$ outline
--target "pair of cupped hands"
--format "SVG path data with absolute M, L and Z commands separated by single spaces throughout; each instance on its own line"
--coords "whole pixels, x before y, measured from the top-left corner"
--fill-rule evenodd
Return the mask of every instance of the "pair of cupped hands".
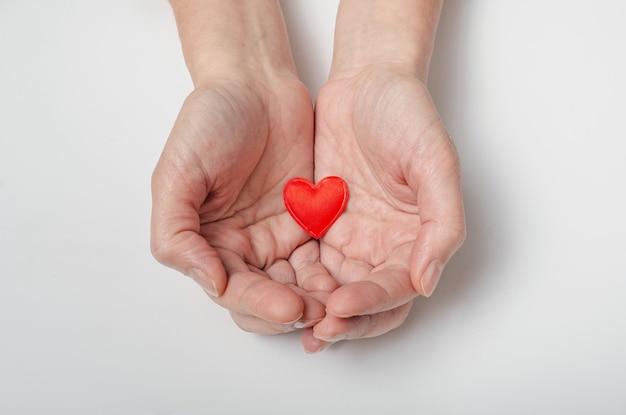
M 316 352 L 337 341 L 378 336 L 402 325 L 416 296 L 431 296 L 445 265 L 464 240 L 465 226 L 457 152 L 439 117 L 425 84 L 409 72 L 381 64 L 330 79 L 318 94 L 314 109 L 308 92 L 296 75 L 285 73 L 263 78 L 232 73 L 197 86 L 185 101 L 153 175 L 152 252 L 159 261 L 193 278 L 216 303 L 228 309 L 235 323 L 244 330 L 272 335 L 302 329 L 302 343 L 306 352 Z M 331 175 L 345 179 L 351 194 L 345 211 L 321 239 L 313 239 L 290 217 L 283 202 L 283 188 L 288 180 L 298 176 L 314 182 Z

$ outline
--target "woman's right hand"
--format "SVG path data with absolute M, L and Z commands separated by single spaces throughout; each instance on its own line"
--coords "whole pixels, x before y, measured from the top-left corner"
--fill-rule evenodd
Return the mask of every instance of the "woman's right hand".
M 284 30 L 277 30 L 275 18 L 282 25 L 280 10 L 268 8 L 270 3 L 254 3 L 254 7 L 244 7 L 233 2 L 217 2 L 214 7 L 227 8 L 218 14 L 223 18 L 229 14 L 242 20 L 242 25 L 228 28 L 240 40 L 232 45 L 212 45 L 211 52 L 229 54 L 213 63 L 201 54 L 206 50 L 198 45 L 197 39 L 219 38 L 219 26 L 206 26 L 206 2 L 181 1 L 173 3 L 188 65 L 196 87 L 184 103 L 153 175 L 152 252 L 159 261 L 193 278 L 216 302 L 229 310 L 236 323 L 245 330 L 269 334 L 311 326 L 325 316 L 325 297 L 338 286 L 320 263 L 318 245 L 291 219 L 284 206 L 282 196 L 284 184 L 294 176 L 313 179 L 313 109 L 308 91 L 297 78 L 291 56 L 276 45 L 285 44 Z M 266 37 L 255 34 L 258 28 Z

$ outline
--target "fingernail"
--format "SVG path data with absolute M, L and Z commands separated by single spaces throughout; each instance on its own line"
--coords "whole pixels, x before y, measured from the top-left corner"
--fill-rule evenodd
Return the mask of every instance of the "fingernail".
M 436 261 L 432 261 L 426 270 L 421 280 L 422 292 L 425 297 L 430 297 L 435 290 L 438 284 L 442 271 L 442 266 Z
M 348 335 L 344 333 L 340 334 L 338 334 L 333 336 L 327 337 L 326 337 L 315 335 L 315 337 L 323 341 L 331 343 L 335 343 L 344 340 L 348 338 Z
M 314 321 L 298 321 L 292 324 L 295 329 L 301 329 L 313 326 L 316 322 Z
M 298 320 L 293 323 L 293 327 L 296 329 L 300 329 L 312 327 L 316 324 L 320 322 L 323 318 L 320 318 L 312 320 L 302 320 L 302 315 Z
M 332 343 L 323 343 L 320 347 L 314 350 L 306 350 L 305 348 L 305 352 L 309 354 L 316 354 L 321 352 L 328 348 Z
M 213 297 L 219 297 L 218 291 L 214 281 L 206 276 L 203 272 L 196 268 L 191 268 L 188 273 L 188 276 L 201 286 L 205 292 L 209 295 Z

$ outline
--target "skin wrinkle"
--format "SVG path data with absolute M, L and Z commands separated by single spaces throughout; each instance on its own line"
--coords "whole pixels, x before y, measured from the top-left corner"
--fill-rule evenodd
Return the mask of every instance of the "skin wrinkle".
M 391 205 L 395 206 L 393 199 L 388 193 L 388 186 L 386 185 L 389 181 L 379 175 L 382 174 L 370 168 L 366 157 L 373 152 L 376 156 L 374 160 L 380 157 L 380 153 L 385 150 L 385 146 L 373 149 L 371 152 L 369 148 L 363 147 L 363 140 L 356 140 L 361 152 L 351 152 L 353 158 L 355 153 L 360 157 L 355 163 L 360 172 L 360 177 L 366 177 L 370 176 L 375 178 L 383 190 L 382 194 L 386 202 Z M 351 114 L 358 113 L 371 114 L 368 120 L 380 118 L 379 114 L 385 111 L 380 105 L 384 95 L 389 92 L 390 88 L 386 88 L 376 94 L 377 99 L 372 100 L 373 104 L 365 108 L 359 108 L 358 105 L 362 105 L 364 101 L 361 96 L 366 94 L 362 93 L 354 99 L 355 103 L 349 116 L 352 121 L 351 128 L 353 134 L 358 138 L 362 134 L 358 126 L 356 118 Z M 380 125 L 374 129 L 374 135 L 381 137 L 388 137 L 389 135 L 380 131 Z M 381 169 L 382 172 L 387 173 L 386 169 Z M 352 186 L 358 186 L 356 183 Z M 367 132 L 370 128 L 365 129 Z M 367 190 L 363 193 L 367 194 Z
M 375 337 L 395 329 L 401 325 L 407 318 L 412 306 L 412 300 L 410 302 L 387 312 L 389 313 L 384 320 L 380 314 L 372 316 L 372 322 L 364 333 L 361 334 L 363 338 Z M 391 320 L 393 324 L 389 324 Z
M 274 217 L 275 211 L 271 204 L 261 202 L 262 206 L 268 206 L 271 208 L 262 210 L 250 209 L 259 203 L 256 201 L 251 201 L 250 206 L 246 206 L 242 209 L 236 207 L 242 203 L 239 197 L 232 205 L 230 209 L 231 213 L 227 219 L 234 216 L 242 216 L 246 225 L 245 229 L 252 241 L 253 246 L 250 251 L 255 253 L 260 251 L 269 253 L 278 246 L 274 235 L 272 222 L 279 221 Z M 275 258 L 271 256 L 262 254 L 260 255 L 254 255 L 254 258 L 250 258 L 254 264 L 260 267 L 274 263 Z M 268 232 L 260 231 L 263 235 L 271 235 L 272 239 L 272 243 L 268 245 L 267 241 L 255 242 L 255 237 L 259 235 L 258 228 L 260 225 Z M 273 181 L 264 180 L 264 186 L 275 189 L 280 187 L 280 182 L 285 179 L 281 176 Z M 281 121 L 280 111 L 276 113 L 279 114 L 273 119 L 268 117 L 268 124 L 270 129 L 277 129 L 276 125 L 280 125 Z M 254 170 L 243 188 L 252 188 L 256 185 L 251 181 L 255 177 Z M 270 131 L 268 135 L 276 133 L 280 137 L 284 137 L 285 133 L 281 130 L 279 131 Z M 262 197 L 272 200 L 272 195 L 268 193 Z M 287 153 L 286 157 L 278 157 L 282 162 L 290 156 Z M 293 144 L 287 151 L 289 153 L 295 148 Z M 289 253 L 286 253 L 280 257 L 287 257 Z M 249 210 L 251 211 L 251 216 L 246 213 Z M 261 166 L 257 166 L 256 169 L 261 168 Z M 269 222 L 265 220 L 269 218 Z
M 173 177 L 180 178 L 185 185 L 187 194 L 194 194 L 194 182 L 205 181 L 202 173 L 197 170 L 193 172 L 189 172 L 185 173 L 184 158 L 190 156 L 191 154 L 186 156 L 172 157 L 164 161 L 168 164 L 168 168 L 174 172 L 166 180 L 168 187 L 168 193 L 171 193 L 174 186 L 180 186 L 180 183 L 174 184 Z M 197 209 L 198 207 L 193 200 L 189 203 L 194 203 L 192 208 Z
M 263 279 L 257 279 L 249 284 L 248 288 L 242 295 L 241 299 L 243 304 L 250 304 L 249 309 L 260 309 L 269 310 L 269 308 L 258 305 L 262 305 L 267 298 L 267 292 L 263 289 L 263 285 L 267 284 L 269 280 Z M 272 303 L 271 301 L 266 304 L 269 305 Z
M 253 250 L 251 246 L 246 241 L 245 237 L 240 237 L 241 243 L 238 247 L 239 249 L 236 251 L 231 248 L 221 247 L 216 243 L 212 243 L 212 246 L 220 252 L 220 256 L 224 256 L 226 252 L 235 256 L 242 255 L 241 259 L 242 263 L 247 264 L 251 264 L 256 266 L 260 261 L 257 260 Z M 246 247 L 243 250 L 242 247 Z
M 255 258 L 258 264 L 259 268 L 265 268 L 274 264 L 279 260 L 286 260 L 290 256 L 290 252 L 279 252 L 279 245 L 276 239 L 276 235 L 268 221 L 265 220 L 254 225 L 245 228 L 252 246 L 252 250 L 255 254 Z M 269 241 L 266 236 L 265 239 L 259 239 L 258 235 L 270 235 L 270 239 Z M 263 226 L 265 230 L 257 231 L 257 226 Z M 276 218 L 271 218 L 272 220 L 276 220 Z M 275 251 L 276 255 L 272 255 Z
M 281 283 L 285 285 L 297 286 L 295 272 L 289 263 L 286 259 L 276 259 L 271 265 L 267 265 L 262 269 L 258 269 L 259 273 L 263 273 L 269 276 L 273 280 Z
M 347 337 L 347 339 L 352 338 L 360 338 L 364 336 L 368 331 L 370 328 L 372 324 L 372 316 L 368 315 L 364 315 L 366 316 L 360 316 L 359 319 L 359 323 L 357 328 L 352 335 Z
M 278 245 L 274 229 L 285 229 L 284 225 L 279 222 L 284 221 L 290 221 L 291 219 L 286 212 L 276 216 L 275 211 L 267 212 L 261 217 L 253 211 L 253 215 L 248 215 L 243 211 L 236 214 L 250 218 L 246 221 L 246 225 L 242 230 L 248 234 L 247 239 L 251 241 L 251 246 L 249 250 L 253 255 L 246 259 L 261 269 L 270 266 L 280 259 L 287 259 L 289 256 L 289 252 L 278 253 Z M 277 252 L 277 256 L 273 256 L 271 252 Z M 267 240 L 268 234 L 272 240 Z
M 238 209 L 236 205 L 241 202 L 241 198 L 237 197 L 233 202 L 228 205 L 223 206 L 218 212 L 210 211 L 210 213 L 206 211 L 201 211 L 201 215 L 204 216 L 204 221 L 208 222 L 212 216 L 215 217 L 232 216 L 236 214 Z M 210 195 L 217 196 L 218 200 L 220 199 L 219 194 L 220 189 L 219 178 L 211 179 L 211 174 L 205 169 L 204 174 L 207 179 L 206 182 L 209 187 L 207 190 L 207 197 L 204 202 L 212 202 Z M 221 136 L 219 132 L 222 128 L 214 129 L 211 133 L 207 132 L 201 135 L 206 136 L 214 136 L 216 131 Z M 229 104 L 231 111 L 233 117 L 235 113 L 235 110 L 233 106 Z M 197 163 L 203 166 L 205 165 L 202 160 L 198 159 Z M 207 112 L 211 112 L 207 104 L 206 108 Z M 222 160 L 229 160 L 229 157 L 223 157 Z M 194 157 L 198 158 L 200 156 L 195 153 Z M 254 164 L 254 165 L 258 164 L 258 158 Z M 245 184 L 241 185 L 245 187 Z M 209 214 L 213 212 L 213 215 Z M 229 167 L 230 169 L 234 167 Z
M 246 228 L 245 231 L 250 239 L 251 247 L 249 253 L 244 258 L 248 263 L 252 264 L 261 269 L 272 266 L 276 262 L 277 258 L 270 255 L 269 253 L 276 249 L 277 244 L 274 236 L 272 232 L 265 232 L 263 233 L 271 235 L 271 241 L 266 241 L 264 245 L 268 253 L 259 252 L 258 248 L 254 248 L 262 245 L 255 241 L 256 236 L 254 231 L 250 231 L 250 228 Z M 264 223 L 262 226 L 267 228 L 268 226 Z
M 355 310 L 345 309 L 345 304 L 353 304 L 357 299 L 357 303 L 366 304 L 376 304 L 376 307 L 367 309 L 366 314 L 372 314 L 392 309 L 397 306 L 398 303 L 403 304 L 414 299 L 417 295 L 411 284 L 409 276 L 409 271 L 405 265 L 399 265 L 394 263 L 371 269 L 367 275 L 357 280 L 355 287 L 359 287 L 358 291 L 349 292 L 348 297 L 344 291 L 341 302 L 334 301 L 333 314 L 342 317 L 349 317 L 353 315 L 364 314 L 364 311 L 360 309 Z M 338 313 L 337 308 L 341 309 L 344 308 L 343 312 Z M 404 296 L 398 297 L 398 293 L 405 293 Z M 386 278 L 382 282 L 380 278 Z
M 347 285 L 352 282 L 360 281 L 363 275 L 367 275 L 371 273 L 372 267 L 369 263 L 365 261 L 359 260 L 350 259 L 346 258 L 341 264 L 339 272 L 339 275 L 335 276 L 341 286 Z
M 367 217 L 381 217 L 386 210 L 389 196 L 385 192 L 381 193 L 385 196 L 386 200 L 381 199 L 373 204 L 371 204 L 372 199 L 370 199 L 369 205 L 365 207 L 372 212 Z M 345 251 L 346 255 L 349 255 L 349 247 L 353 240 L 349 240 L 342 243 L 335 244 L 340 251 Z M 351 183 L 351 193 L 356 194 L 360 193 L 367 194 L 369 189 L 360 189 L 358 183 Z M 363 167 L 367 164 L 363 161 L 356 164 L 362 169 L 361 175 L 372 175 L 371 170 Z M 379 265 L 384 259 L 385 254 L 372 255 L 381 259 L 373 260 L 374 265 Z M 377 240 L 383 238 L 380 231 L 373 231 Z M 385 224 L 377 224 L 376 229 L 386 228 Z M 350 210 L 348 210 L 345 215 L 349 218 L 350 216 Z M 376 205 L 380 206 L 380 209 L 378 208 L 371 209 L 371 207 Z M 363 224 L 359 225 L 355 225 L 359 228 L 363 228 Z M 381 243 L 377 244 L 384 246 L 387 244 Z M 355 209 L 360 210 L 361 208 L 355 206 Z M 353 200 L 358 200 L 358 198 L 354 196 Z M 380 182 L 380 178 L 376 179 Z M 373 245 L 377 245 L 375 242 Z
M 167 233 L 164 228 L 160 227 L 158 229 L 154 234 L 157 238 L 152 238 L 151 245 L 151 249 L 155 257 L 163 257 L 165 262 L 171 262 L 171 260 L 166 258 L 173 256 L 172 247 L 177 246 L 176 241 L 182 237 L 185 233 L 190 231 L 197 232 L 199 229 L 199 225 L 194 218 L 184 216 L 175 221 L 178 225 L 177 229 L 173 232 Z M 172 168 L 180 174 L 180 177 L 186 177 L 180 170 L 180 163 L 174 163 L 171 158 L 168 162 Z M 169 178 L 164 182 L 168 184 L 168 189 L 172 188 L 172 182 Z M 187 185 L 189 185 L 189 179 L 183 182 Z M 168 216 L 167 220 L 172 220 L 172 218 Z M 159 223 L 163 222 L 161 219 Z
M 171 235 L 163 236 L 160 235 L 152 240 L 151 249 L 152 253 L 156 258 L 160 258 L 161 262 L 167 265 L 173 262 L 173 258 L 182 253 L 174 251 L 173 247 L 178 246 L 178 239 L 184 238 L 185 234 L 190 231 L 180 230 Z
M 282 283 L 286 285 L 291 284 L 295 286 L 296 283 L 295 272 L 291 266 L 286 259 L 277 259 L 270 265 L 265 267 L 265 272 L 270 276 L 272 280 Z
M 287 260 L 289 260 L 292 267 L 295 273 L 297 274 L 301 271 L 306 269 L 310 266 L 315 264 L 319 261 L 309 259 L 302 261 L 300 261 L 298 265 L 294 265 L 291 261 L 291 257 Z M 302 246 L 305 244 L 301 245 Z
M 367 258 L 359 258 L 374 266 L 377 266 L 383 263 L 390 253 L 385 249 L 389 246 L 388 241 L 394 241 L 394 247 L 398 239 L 403 240 L 410 241 L 414 239 L 415 231 L 409 231 L 410 228 L 403 227 L 395 231 L 398 227 L 388 226 L 394 220 L 388 217 L 389 209 L 384 201 L 378 200 L 375 204 L 370 203 L 363 207 L 371 212 L 355 217 L 360 221 L 365 221 L 354 225 L 357 228 L 370 230 L 364 238 L 374 247 L 378 247 L 378 250 L 370 252 Z M 346 256 L 353 257 L 360 248 L 361 241 L 355 241 L 356 245 L 356 252 L 352 254 L 351 241 L 343 245 L 337 245 L 337 248 L 343 252 Z M 390 236 L 389 231 L 407 235 L 400 238 L 396 235 Z M 356 206 L 355 209 L 362 210 L 362 207 Z M 370 221 L 374 221 L 373 225 Z
M 242 232 L 235 231 L 228 233 L 228 237 L 232 244 L 227 244 L 219 243 L 224 239 L 219 237 L 215 237 L 212 239 L 207 238 L 218 251 L 222 252 L 227 252 L 232 253 L 236 258 L 239 251 L 243 254 L 241 260 L 249 264 L 258 264 L 259 262 L 256 257 L 252 247 Z M 232 242 L 238 242 L 236 244 Z
M 283 122 L 283 117 L 281 111 L 275 111 L 271 109 L 271 104 L 267 104 L 268 110 L 267 122 L 268 128 L 267 136 L 275 136 L 280 137 L 278 143 L 274 143 L 274 146 L 280 145 L 281 151 L 281 155 L 273 157 L 273 163 L 279 165 L 285 164 L 290 157 L 293 151 L 297 151 L 295 143 L 287 139 L 287 134 L 284 129 Z M 264 188 L 271 189 L 282 194 L 282 185 L 287 179 L 287 175 L 282 175 L 273 179 L 265 178 L 263 181 Z M 263 216 L 257 216 L 252 220 L 259 221 L 266 218 Z M 268 151 L 267 145 L 270 143 L 267 143 L 263 153 Z M 278 99 L 271 90 L 267 90 L 277 99 Z M 256 176 L 252 174 L 250 181 Z M 293 166 L 290 172 L 298 166 Z M 249 185 L 254 188 L 254 183 Z M 285 148 L 286 142 L 289 147 Z M 273 117 L 270 115 L 275 113 Z M 265 158 L 261 157 L 262 161 Z
M 386 180 L 380 177 L 380 173 L 377 172 L 376 176 L 386 194 L 388 202 L 393 206 L 409 213 L 415 213 L 416 208 L 408 209 L 408 203 L 415 203 L 415 200 L 410 200 L 405 196 L 400 196 L 397 189 L 395 192 L 394 189 L 388 186 L 387 183 L 393 183 L 397 188 L 401 187 L 396 183 L 400 177 L 401 181 L 408 184 L 407 177 L 413 163 L 409 163 L 406 159 L 418 160 L 422 158 L 416 156 L 417 148 L 414 148 L 413 151 L 409 151 L 401 153 L 400 158 L 400 166 L 407 166 L 396 172 L 389 172 L 388 169 L 380 168 L 380 172 L 388 175 L 392 180 Z M 416 137 L 415 143 L 421 142 L 416 138 L 421 137 L 425 134 L 424 128 L 420 131 L 413 126 L 409 125 L 400 130 L 395 132 L 392 136 L 399 137 L 400 141 L 407 139 L 402 137 Z M 378 126 L 374 127 L 375 135 L 391 136 L 388 134 L 381 134 L 380 130 L 384 127 Z M 410 114 L 397 115 L 398 118 L 405 119 L 410 119 Z M 415 194 L 415 190 L 407 186 L 407 191 L 401 193 L 408 193 Z M 371 161 L 376 164 L 380 157 L 373 157 Z M 406 203 L 400 205 L 395 201 L 398 199 Z M 369 154 L 373 153 L 368 148 L 363 149 Z M 377 118 L 387 119 L 387 117 L 380 117 L 372 116 L 372 119 Z M 393 87 L 388 87 L 385 93 L 392 93 L 389 89 Z M 381 152 L 379 148 L 373 149 L 372 150 Z M 399 123 L 397 121 L 393 121 L 394 125 Z M 382 124 L 386 126 L 389 121 Z M 383 146 L 383 150 L 389 146 Z M 426 130 L 432 127 L 427 126 Z M 366 130 L 373 128 L 367 127 Z M 399 143 L 394 145 L 401 145 Z
M 386 225 L 383 214 L 386 209 L 380 211 L 376 210 L 365 217 L 379 217 L 383 216 L 382 223 L 378 221 L 373 229 L 371 226 L 366 226 L 368 223 L 353 225 L 358 228 L 371 228 L 371 237 L 364 237 L 374 246 L 382 247 L 383 251 L 371 252 L 368 256 L 360 259 L 363 263 L 368 264 L 369 267 L 374 266 L 378 266 L 384 263 L 390 253 L 383 250 L 388 246 L 387 241 L 394 240 L 394 246 L 397 242 L 398 237 L 388 235 L 387 230 L 391 228 Z M 348 257 L 353 257 L 351 245 L 354 243 L 356 244 L 355 248 L 358 252 L 361 242 L 350 239 L 341 244 L 336 244 L 337 252 L 341 252 Z M 414 234 L 403 230 L 399 232 L 407 236 L 400 238 L 409 241 L 415 239 L 410 236 Z M 345 273 L 344 269 L 342 264 L 341 270 L 339 274 Z
M 254 205 L 258 202 L 255 200 L 251 200 L 245 203 L 244 204 L 246 193 L 242 192 L 240 196 L 236 198 L 234 202 L 227 208 L 226 212 L 228 212 L 228 218 L 242 214 L 244 217 L 248 216 L 244 213 L 248 210 L 253 210 L 257 209 Z M 259 169 L 259 162 L 257 161 L 254 169 L 250 176 L 242 186 L 243 189 L 249 189 L 254 188 L 255 185 L 251 182 L 255 177 L 254 170 Z M 256 221 L 264 219 L 264 217 L 255 217 L 253 214 L 245 223 L 252 224 Z M 270 183 L 270 188 L 278 186 L 278 183 Z M 271 216 L 273 213 L 267 213 L 266 216 Z M 266 184 L 266 179 L 262 181 Z M 263 158 L 262 154 L 259 160 Z M 215 189 L 212 193 L 216 193 Z M 244 205 L 242 206 L 236 206 L 238 205 Z

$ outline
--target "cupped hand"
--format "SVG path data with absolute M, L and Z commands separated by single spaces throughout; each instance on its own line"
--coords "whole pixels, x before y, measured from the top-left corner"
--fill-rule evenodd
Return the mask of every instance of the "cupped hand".
M 400 68 L 372 65 L 361 70 L 331 79 L 318 94 L 315 110 L 315 179 L 335 175 L 343 177 L 349 185 L 350 197 L 346 211 L 320 241 L 320 259 L 341 286 L 328 297 L 326 305 L 327 316 L 304 334 L 303 343 L 306 350 L 318 350 L 332 341 L 378 336 L 401 325 L 405 321 L 415 297 L 419 295 L 429 296 L 433 293 L 443 268 L 465 238 L 465 224 L 457 152 L 440 119 L 425 85 L 413 74 Z
M 325 297 L 338 285 L 319 262 L 319 246 L 288 216 L 281 198 L 285 181 L 295 176 L 313 178 L 313 126 L 311 100 L 305 87 L 293 76 L 283 75 L 262 83 L 258 78 L 233 76 L 218 78 L 197 87 L 184 103 L 153 175 L 152 252 L 159 261 L 193 278 L 216 302 L 229 310 L 235 322 L 245 330 L 268 334 L 288 331 L 312 325 L 323 318 Z

